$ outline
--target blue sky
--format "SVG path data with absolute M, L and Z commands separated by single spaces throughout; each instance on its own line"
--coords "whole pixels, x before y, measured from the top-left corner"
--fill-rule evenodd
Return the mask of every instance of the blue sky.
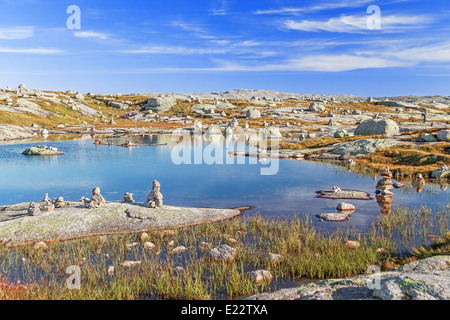
M 416 0 L 321 0 L 317 1 L 265 0 L 168 0 L 164 1 L 148 0 L 111 1 L 79 0 L 0 0 L 0 87 L 17 86 L 22 82 L 30 88 L 65 91 L 70 88 L 81 92 L 110 93 L 153 92 L 203 92 L 222 91 L 241 88 L 256 89 L 270 89 L 289 92 L 334 94 L 341 93 L 366 96 L 427 95 L 450 95 L 450 2 L 445 0 L 420 1 Z M 67 29 L 67 21 L 71 15 L 66 11 L 71 4 L 80 7 L 80 29 Z M 379 29 L 367 24 L 374 16 L 372 10 L 367 11 L 373 4 L 380 9 Z

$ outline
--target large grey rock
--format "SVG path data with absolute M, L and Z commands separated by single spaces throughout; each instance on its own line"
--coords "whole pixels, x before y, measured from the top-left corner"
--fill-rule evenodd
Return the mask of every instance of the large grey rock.
M 317 112 L 321 112 L 325 111 L 325 107 L 323 105 L 315 103 L 314 101 L 313 103 L 311 103 L 309 107 L 309 111 Z
M 253 119 L 261 117 L 261 114 L 259 110 L 255 109 L 249 109 L 251 110 L 247 110 L 246 115 L 247 118 L 249 118 Z
M 337 144 L 331 152 L 331 153 L 335 154 L 348 155 L 369 154 L 377 151 L 377 149 L 382 149 L 391 147 L 401 145 L 401 143 L 395 140 L 389 139 L 363 139 L 359 140 Z
M 263 129 L 263 136 L 267 138 L 281 138 L 282 136 L 278 127 L 272 126 L 268 126 Z
M 388 119 L 369 119 L 364 121 L 355 129 L 354 134 L 357 135 L 383 135 L 389 137 L 396 135 L 398 135 L 400 131 L 397 123 L 392 120 Z
M 174 97 L 156 97 L 148 99 L 147 103 L 144 107 L 145 110 L 152 110 L 153 112 L 162 113 L 167 111 L 171 109 L 176 103 L 176 98 Z
M 129 108 L 129 105 L 125 103 L 119 102 L 110 102 L 109 105 L 114 108 L 117 109 L 122 109 L 120 110 L 127 109 Z
M 80 100 L 84 100 L 84 95 L 82 93 L 78 92 L 74 95 L 74 98 Z
M 437 136 L 437 140 L 442 141 L 450 141 L 450 130 L 442 130 L 438 132 Z
M 343 129 L 338 129 L 340 130 L 335 131 L 334 136 L 333 134 L 334 138 L 342 138 L 348 136 L 348 132 L 347 131 Z
M 354 277 L 342 279 L 329 279 L 303 285 L 295 288 L 285 289 L 271 293 L 267 293 L 248 297 L 247 300 L 381 300 L 403 300 L 407 299 L 418 300 L 450 300 L 450 256 L 446 256 L 437 256 L 413 262 L 404 266 L 375 274 L 370 273 Z

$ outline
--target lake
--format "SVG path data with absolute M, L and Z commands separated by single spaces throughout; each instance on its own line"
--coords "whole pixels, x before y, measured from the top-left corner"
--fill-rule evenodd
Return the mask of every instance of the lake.
M 338 186 L 343 189 L 366 191 L 374 197 L 375 186 L 379 177 L 351 173 L 344 167 L 328 163 L 300 160 L 279 160 L 276 175 L 261 175 L 261 169 L 268 165 L 253 158 L 237 156 L 231 159 L 227 154 L 227 146 L 206 139 L 199 144 L 188 145 L 193 161 L 196 153 L 201 155 L 215 145 L 223 154 L 224 164 L 174 164 L 172 153 L 173 148 L 180 145 L 169 135 L 151 135 L 144 136 L 109 138 L 104 140 L 114 142 L 112 146 L 93 144 L 93 139 L 62 141 L 51 141 L 27 143 L 4 143 L 0 145 L 0 205 L 41 200 L 47 192 L 51 199 L 61 196 L 68 200 L 79 200 L 82 196 L 90 197 L 92 188 L 99 185 L 106 200 L 120 201 L 126 192 L 131 192 L 137 202 L 143 202 L 151 189 L 153 180 L 159 180 L 165 204 L 179 206 L 208 207 L 227 207 L 252 206 L 256 208 L 246 212 L 246 216 L 258 214 L 269 217 L 291 218 L 296 215 L 336 212 L 336 205 L 342 201 L 316 198 L 315 191 Z M 425 205 L 434 210 L 447 206 L 450 196 L 449 189 L 433 184 L 427 184 L 422 192 L 418 192 L 408 185 L 401 189 L 394 189 L 392 207 L 401 206 L 416 208 Z M 320 222 L 313 218 L 315 224 L 329 229 L 337 226 L 353 226 L 358 230 L 365 230 L 378 215 L 389 212 L 374 200 L 341 200 L 357 206 L 350 220 L 343 222 Z M 64 155 L 45 157 L 21 155 L 22 151 L 37 144 L 44 144 L 58 148 Z M 235 146 L 237 150 L 257 150 L 254 146 L 239 141 Z M 146 145 L 130 148 L 118 146 L 127 140 Z M 167 143 L 167 145 L 147 146 L 156 143 Z M 225 164 L 228 160 L 234 164 Z

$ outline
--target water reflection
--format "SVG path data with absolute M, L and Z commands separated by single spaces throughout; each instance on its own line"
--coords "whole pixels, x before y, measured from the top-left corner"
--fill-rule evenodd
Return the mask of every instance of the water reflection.
M 380 214 L 386 216 L 392 213 L 392 205 L 393 197 L 391 196 L 386 196 L 376 195 L 376 200 L 379 206 L 381 207 Z
M 415 177 L 413 183 L 412 183 L 415 190 L 419 193 L 420 193 L 423 191 L 425 184 L 425 180 L 422 174 L 420 173 L 418 173 Z

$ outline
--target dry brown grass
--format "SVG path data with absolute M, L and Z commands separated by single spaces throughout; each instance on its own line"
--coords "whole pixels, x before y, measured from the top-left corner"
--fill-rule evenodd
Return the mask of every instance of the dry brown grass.
M 405 175 L 412 175 L 420 172 L 426 176 L 430 176 L 433 170 L 438 170 L 442 164 L 446 164 L 450 163 L 450 157 L 449 153 L 450 144 L 445 142 L 430 145 L 428 144 L 419 146 L 413 145 L 404 145 L 401 147 L 396 147 L 374 153 L 375 154 L 363 155 L 358 158 L 358 162 L 362 165 L 366 165 L 375 170 L 383 170 L 387 164 L 390 168 L 390 169 L 394 174 Z

